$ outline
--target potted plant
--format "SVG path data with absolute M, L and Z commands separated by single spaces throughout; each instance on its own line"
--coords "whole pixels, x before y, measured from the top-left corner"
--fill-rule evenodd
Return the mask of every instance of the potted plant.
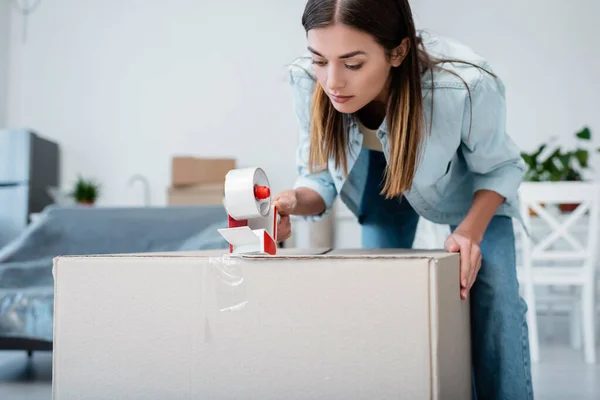
M 71 195 L 75 200 L 78 204 L 85 205 L 94 205 L 99 196 L 100 192 L 100 185 L 92 180 L 87 180 L 79 176 L 75 184 Z
M 554 181 L 581 181 L 585 180 L 583 176 L 586 170 L 591 169 L 589 165 L 589 150 L 583 146 L 578 145 L 575 149 L 565 150 L 559 146 L 551 153 L 546 157 L 542 157 L 545 151 L 548 147 L 548 144 L 543 144 L 531 153 L 522 152 L 521 155 L 527 167 L 524 180 L 533 182 Z M 587 126 L 574 134 L 578 143 L 591 141 L 591 131 Z M 560 211 L 566 212 L 574 210 L 580 204 L 559 204 Z M 595 151 L 600 151 L 598 147 Z

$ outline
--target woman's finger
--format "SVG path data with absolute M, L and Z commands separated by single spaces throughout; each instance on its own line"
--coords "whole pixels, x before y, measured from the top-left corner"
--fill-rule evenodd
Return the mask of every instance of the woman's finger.
M 466 241 L 460 244 L 460 248 L 461 277 L 461 298 L 466 299 L 468 291 L 469 280 L 471 273 L 471 248 L 470 244 Z
M 480 267 L 481 259 L 481 254 L 479 249 L 476 245 L 472 250 L 471 264 L 471 268 L 468 288 L 469 292 L 472 287 L 475 281 L 478 272 Z
M 277 229 L 277 240 L 278 242 L 282 242 L 288 239 L 291 235 L 291 221 L 289 216 L 287 215 L 281 215 L 280 218 Z

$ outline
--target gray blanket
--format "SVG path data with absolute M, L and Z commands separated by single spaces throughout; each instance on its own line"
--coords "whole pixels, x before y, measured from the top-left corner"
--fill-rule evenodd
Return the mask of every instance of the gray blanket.
M 97 207 L 50 207 L 18 238 L 0 250 L 0 337 L 16 337 L 52 341 L 53 293 L 52 261 L 54 257 L 63 255 L 112 254 L 215 249 L 225 249 L 229 246 L 216 230 L 227 225 L 227 214 L 222 206 L 205 206 L 198 207 L 103 208 Z

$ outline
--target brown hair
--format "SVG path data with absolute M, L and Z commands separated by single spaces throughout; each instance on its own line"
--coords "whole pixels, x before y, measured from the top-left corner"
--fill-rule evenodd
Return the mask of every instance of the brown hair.
M 400 66 L 391 68 L 386 114 L 390 141 L 390 152 L 385 174 L 385 182 L 383 190 L 387 198 L 399 196 L 412 186 L 413 179 L 419 160 L 420 148 L 424 136 L 423 99 L 421 81 L 421 75 L 427 70 L 433 75 L 433 68 L 444 62 L 460 62 L 482 68 L 474 64 L 458 60 L 437 59 L 427 54 L 417 33 L 408 0 L 308 0 L 302 18 L 302 23 L 306 32 L 313 28 L 326 27 L 337 22 L 371 34 L 385 50 L 389 58 L 392 51 L 399 46 L 404 38 L 408 38 L 409 44 L 408 53 Z M 312 100 L 311 115 L 311 138 L 309 160 L 310 171 L 326 169 L 329 158 L 334 159 L 336 168 L 342 167 L 346 175 L 348 174 L 346 157 L 347 141 L 342 114 L 336 110 L 320 85 L 316 85 Z M 468 86 L 464 80 L 454 72 L 448 71 L 462 80 L 470 94 Z

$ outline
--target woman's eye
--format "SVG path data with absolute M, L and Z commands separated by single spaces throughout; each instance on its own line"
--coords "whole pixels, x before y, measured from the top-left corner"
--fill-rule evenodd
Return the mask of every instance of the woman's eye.
M 362 66 L 362 64 L 358 64 L 354 65 L 346 65 L 347 68 L 351 70 L 357 70 L 361 68 Z
M 323 66 L 327 63 L 323 61 L 313 60 L 312 63 L 318 66 Z

